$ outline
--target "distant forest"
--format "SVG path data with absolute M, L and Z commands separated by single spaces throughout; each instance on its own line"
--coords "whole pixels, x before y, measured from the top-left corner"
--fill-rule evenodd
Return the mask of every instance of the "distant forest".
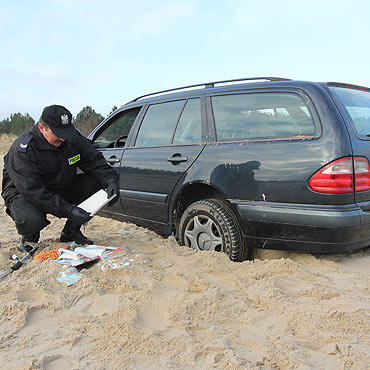
M 19 113 L 15 113 L 10 115 L 10 117 L 0 121 L 0 134 L 19 135 L 25 131 L 33 126 L 36 122 L 28 113 L 24 114 Z M 86 136 L 105 118 L 100 114 L 95 112 L 93 108 L 89 106 L 85 106 L 76 116 L 73 121 L 74 126 L 85 136 Z M 114 106 L 109 114 L 110 114 L 118 108 Z

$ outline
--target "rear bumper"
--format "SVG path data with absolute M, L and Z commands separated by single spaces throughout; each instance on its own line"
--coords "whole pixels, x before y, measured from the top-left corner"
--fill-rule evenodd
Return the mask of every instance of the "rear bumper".
M 355 204 L 345 205 L 316 205 L 258 202 L 237 201 L 229 200 L 235 206 L 239 215 L 243 232 L 251 246 L 269 249 L 280 249 L 318 253 L 336 253 L 356 250 L 370 245 L 370 212 L 365 212 Z

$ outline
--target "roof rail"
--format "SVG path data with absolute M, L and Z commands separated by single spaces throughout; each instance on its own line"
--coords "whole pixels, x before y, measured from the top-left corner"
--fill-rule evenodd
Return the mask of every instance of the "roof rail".
M 134 99 L 129 102 L 130 103 L 137 101 L 146 97 L 164 94 L 169 92 L 180 91 L 184 91 L 194 89 L 200 87 L 208 88 L 212 88 L 216 85 L 224 85 L 236 83 L 246 81 L 287 81 L 291 79 L 276 77 L 251 77 L 249 78 L 236 79 L 228 80 L 211 82 L 192 85 L 171 89 L 159 91 L 154 93 L 146 94 L 138 97 Z

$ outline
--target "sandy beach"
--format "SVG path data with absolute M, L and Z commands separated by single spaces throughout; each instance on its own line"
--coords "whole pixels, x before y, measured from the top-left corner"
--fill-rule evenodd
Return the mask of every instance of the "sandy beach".
M 151 231 L 130 224 L 96 216 L 84 228 L 83 232 L 98 245 L 120 247 L 127 250 L 126 263 L 116 268 L 99 263 L 81 270 L 82 277 L 70 287 L 56 280 L 64 268 L 52 259 L 44 262 L 33 260 L 0 281 L 0 362 L 2 370 L 111 369 L 194 369 L 262 370 L 283 369 L 362 370 L 370 368 L 370 247 L 350 254 L 316 255 L 271 251 L 259 251 L 253 261 L 233 263 L 224 254 L 207 252 L 197 253 L 176 243 L 173 237 L 165 239 Z M 0 273 L 15 263 L 9 257 L 14 253 L 23 256 L 17 249 L 20 239 L 12 220 L 6 215 L 1 197 L 0 204 Z M 41 232 L 40 243 L 48 244 L 40 251 L 46 251 L 70 245 L 57 241 L 65 221 L 48 215 L 51 224 Z M 0 164 L 11 142 L 12 138 L 2 137 L 0 144 Z

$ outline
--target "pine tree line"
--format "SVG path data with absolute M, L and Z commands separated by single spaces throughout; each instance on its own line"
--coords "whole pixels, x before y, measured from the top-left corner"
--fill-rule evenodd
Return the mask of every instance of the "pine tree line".
M 19 113 L 15 113 L 10 115 L 10 117 L 0 121 L 0 134 L 14 135 L 18 136 L 28 129 L 32 127 L 36 122 L 28 113 L 24 114 Z M 86 106 L 80 111 L 74 119 L 73 123 L 78 130 L 85 136 L 87 136 L 104 118 L 101 114 L 96 112 L 91 106 Z M 114 106 L 109 114 L 110 114 L 118 108 Z

